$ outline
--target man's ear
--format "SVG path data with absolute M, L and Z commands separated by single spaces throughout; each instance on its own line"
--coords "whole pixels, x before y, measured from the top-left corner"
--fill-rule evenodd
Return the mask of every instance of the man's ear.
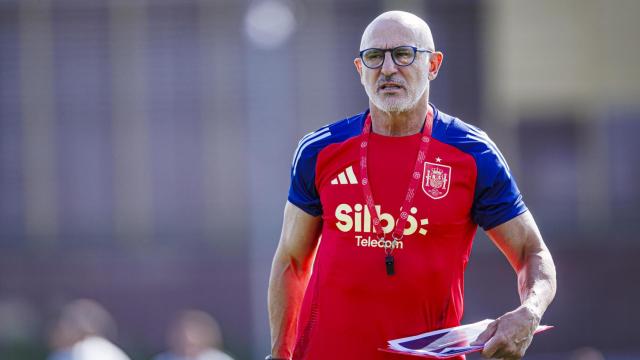
M 362 76 L 362 62 L 360 58 L 358 57 L 354 59 L 354 64 L 357 71 L 360 77 Z
M 429 66 L 429 72 L 428 76 L 429 80 L 434 80 L 437 76 L 442 64 L 443 60 L 443 53 L 441 52 L 437 51 L 433 53 L 432 53 L 430 57 Z

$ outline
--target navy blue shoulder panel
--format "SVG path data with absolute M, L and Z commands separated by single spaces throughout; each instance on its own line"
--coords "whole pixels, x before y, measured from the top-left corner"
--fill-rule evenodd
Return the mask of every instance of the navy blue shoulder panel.
M 435 111 L 434 118 L 433 137 L 442 142 L 455 147 L 473 157 L 476 164 L 477 174 L 472 213 L 473 220 L 484 229 L 488 230 L 509 220 L 526 211 L 527 207 L 522 200 L 522 196 L 512 175 L 505 159 L 495 144 L 484 131 L 459 119 L 439 111 L 434 107 Z
M 364 112 L 342 120 L 332 123 L 304 136 L 299 142 L 293 158 L 291 169 L 291 182 L 288 197 L 288 201 L 313 216 L 317 216 L 322 214 L 322 206 L 320 201 L 318 192 L 315 186 L 316 166 L 317 158 L 320 151 L 330 144 L 342 142 L 361 133 L 368 111 Z

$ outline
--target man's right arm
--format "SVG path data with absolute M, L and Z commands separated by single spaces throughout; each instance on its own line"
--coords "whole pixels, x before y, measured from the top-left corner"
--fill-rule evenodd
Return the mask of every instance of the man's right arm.
M 278 246 L 273 260 L 270 277 L 268 295 L 268 302 L 271 333 L 271 353 L 274 358 L 291 359 L 295 343 L 298 317 L 303 297 L 310 277 L 322 224 L 321 216 L 313 216 L 287 201 L 285 208 L 282 230 Z

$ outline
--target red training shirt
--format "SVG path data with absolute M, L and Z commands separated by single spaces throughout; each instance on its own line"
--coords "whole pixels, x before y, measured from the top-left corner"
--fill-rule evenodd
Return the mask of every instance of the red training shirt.
M 288 201 L 314 216 L 322 216 L 323 223 L 321 239 L 310 281 L 306 291 L 298 323 L 298 334 L 293 358 L 309 360 L 322 359 L 401 359 L 405 357 L 377 351 L 387 346 L 387 340 L 458 325 L 463 315 L 463 281 L 473 239 L 478 225 L 490 229 L 511 219 L 527 210 L 516 184 L 502 155 L 484 132 L 434 108 L 432 139 L 422 171 L 423 176 L 412 206 L 403 237 L 394 253 L 395 275 L 386 274 L 384 245 L 376 238 L 362 190 L 359 160 L 362 129 L 369 111 L 324 127 L 304 137 L 300 142 L 293 160 Z M 370 183 L 378 213 L 385 233 L 392 232 L 408 187 L 419 147 L 421 134 L 401 137 L 392 137 L 371 133 L 369 141 L 368 167 Z

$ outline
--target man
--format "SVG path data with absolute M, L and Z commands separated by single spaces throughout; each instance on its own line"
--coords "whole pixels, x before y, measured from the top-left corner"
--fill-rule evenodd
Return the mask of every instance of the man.
M 545 310 L 554 297 L 556 285 L 554 263 L 526 206 L 502 156 L 484 132 L 442 112 L 429 103 L 429 84 L 437 75 L 444 55 L 435 48 L 429 27 L 423 20 L 410 13 L 395 11 L 382 14 L 370 23 L 362 35 L 360 55 L 354 62 L 369 100 L 370 110 L 322 128 L 301 139 L 293 160 L 290 191 L 285 209 L 282 233 L 272 266 L 269 289 L 269 306 L 272 341 L 271 359 L 393 359 L 402 357 L 377 350 L 386 346 L 386 340 L 460 324 L 463 307 L 463 275 L 476 229 L 479 224 L 505 255 L 517 273 L 521 305 L 493 322 L 477 340 L 486 343 L 483 353 L 486 357 L 517 359 L 522 357 Z
M 50 336 L 50 344 L 53 351 L 46 359 L 51 360 L 131 360 L 128 356 L 117 346 L 108 339 L 115 336 L 116 329 L 115 322 L 106 309 L 94 300 L 86 299 L 79 299 L 73 301 L 64 307 L 62 313 L 52 329 Z
M 192 309 L 181 311 L 177 317 L 170 326 L 167 336 L 169 350 L 154 357 L 153 360 L 234 360 L 229 355 L 222 351 L 222 334 L 219 326 L 217 322 L 212 316 L 205 312 L 200 310 Z

